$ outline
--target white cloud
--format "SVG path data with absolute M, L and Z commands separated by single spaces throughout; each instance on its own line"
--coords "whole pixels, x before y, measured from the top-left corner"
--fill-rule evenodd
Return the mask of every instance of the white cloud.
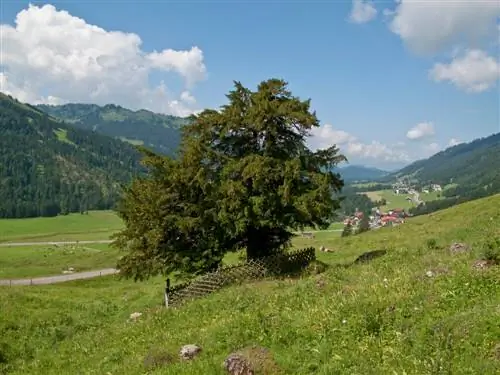
M 437 153 L 441 150 L 439 144 L 434 142 L 424 146 L 424 155 L 425 157 L 429 157 Z
M 452 147 L 457 145 L 463 143 L 463 142 L 455 138 L 451 138 L 448 143 L 448 147 Z
M 377 15 L 377 11 L 374 6 L 373 2 L 369 1 L 357 0 L 353 0 L 352 8 L 350 13 L 349 20 L 354 23 L 358 23 L 359 24 L 368 22 L 374 19 Z
M 431 136 L 435 134 L 435 132 L 434 125 L 430 122 L 423 122 L 418 124 L 407 132 L 406 137 L 411 140 L 416 140 Z
M 493 87 L 500 76 L 500 63 L 492 57 L 480 50 L 467 50 L 465 54 L 456 58 L 448 64 L 437 63 L 430 71 L 429 76 L 436 82 L 446 81 L 450 82 L 459 88 L 469 92 L 476 93 L 485 91 Z
M 331 125 L 327 124 L 317 128 L 313 128 L 311 132 L 311 136 L 308 140 L 309 146 L 313 149 L 323 149 L 335 144 L 340 148 L 340 151 L 346 155 L 348 159 L 354 158 L 367 160 L 370 159 L 382 162 L 409 162 L 410 158 L 405 149 L 401 147 L 402 145 L 398 144 L 393 147 L 390 147 L 377 141 L 373 141 L 370 143 L 361 142 L 358 138 L 345 131 L 336 129 Z
M 491 37 L 498 38 L 498 33 L 497 19 L 500 15 L 500 9 L 498 1 L 482 0 L 484 1 L 472 0 L 453 1 L 447 0 L 417 1 L 411 0 L 396 0 L 397 5 L 389 25 L 391 31 L 400 36 L 407 46 L 415 52 L 423 54 L 436 53 L 447 47 L 466 44 L 471 46 Z M 384 14 L 390 14 L 389 10 Z
M 175 94 L 169 91 L 163 81 L 156 87 L 149 84 L 149 75 L 152 71 L 169 72 L 180 75 L 185 81 L 186 89 L 206 78 L 206 69 L 202 51 L 196 46 L 184 51 L 177 51 L 170 49 L 149 53 L 141 49 L 142 41 L 137 34 L 118 31 L 108 31 L 87 22 L 64 11 L 58 11 L 53 5 L 31 6 L 21 11 L 16 15 L 15 26 L 1 24 L 3 50 L 1 89 L 23 101 L 34 103 L 91 102 L 99 104 L 115 103 L 134 109 L 143 108 L 179 115 L 185 115 L 193 112 L 192 106 L 195 102 L 190 92 Z

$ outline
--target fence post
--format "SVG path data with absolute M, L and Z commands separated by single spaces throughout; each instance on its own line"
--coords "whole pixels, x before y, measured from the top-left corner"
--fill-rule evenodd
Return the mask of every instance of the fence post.
M 165 294 L 165 305 L 167 309 L 169 306 L 169 302 L 170 284 L 170 280 L 168 277 L 166 281 Z

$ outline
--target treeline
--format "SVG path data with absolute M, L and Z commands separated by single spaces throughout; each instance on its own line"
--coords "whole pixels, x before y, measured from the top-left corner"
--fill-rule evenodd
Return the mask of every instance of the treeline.
M 88 210 L 112 208 L 120 196 L 122 184 L 126 184 L 141 171 L 138 152 L 134 147 L 118 140 L 91 132 L 74 128 L 63 123 L 54 122 L 48 115 L 30 106 L 18 102 L 10 97 L 0 94 L 0 218 L 20 218 L 42 216 L 52 216 L 74 212 L 84 212 Z
M 362 212 L 371 212 L 372 209 L 377 206 L 377 203 L 373 201 L 364 194 L 357 194 L 347 193 L 349 194 L 344 193 L 342 197 L 341 203 L 340 214 L 347 216 L 351 216 L 358 210 Z
M 370 183 L 368 184 L 359 186 L 355 184 L 351 185 L 346 185 L 343 190 L 344 194 L 349 194 L 363 192 L 379 191 L 381 190 L 392 189 L 392 184 L 388 183 Z
M 479 181 L 475 184 L 471 186 L 459 186 L 447 189 L 442 193 L 445 198 L 427 202 L 416 207 L 410 209 L 410 213 L 415 216 L 427 214 L 472 200 L 486 197 L 500 193 L 500 171 L 495 180 L 487 182 L 485 181 Z

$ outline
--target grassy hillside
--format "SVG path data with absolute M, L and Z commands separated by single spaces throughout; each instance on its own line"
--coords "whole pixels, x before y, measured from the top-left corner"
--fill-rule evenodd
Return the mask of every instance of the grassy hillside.
M 55 121 L 38 109 L 22 103 L 0 93 L 0 172 L 0 217 L 17 217 L 52 216 L 61 213 L 110 208 L 114 203 L 120 191 L 120 184 L 127 183 L 140 171 L 139 154 L 135 148 L 121 141 L 89 131 L 74 128 L 64 123 Z
M 495 237 L 500 238 L 500 196 L 496 195 L 411 220 L 403 226 L 383 229 L 348 238 L 324 238 L 324 244 L 336 252 L 317 255 L 332 266 L 326 273 L 301 279 L 271 280 L 231 288 L 178 309 L 166 310 L 161 307 L 164 280 L 158 278 L 144 283 L 136 283 L 109 278 L 49 286 L 0 289 L 0 368 L 10 374 L 141 374 L 223 374 L 222 362 L 232 351 L 256 345 L 268 348 L 274 360 L 261 362 L 269 374 L 494 374 L 500 371 L 500 269 L 497 265 L 479 271 L 471 266 Z M 188 343 L 200 344 L 204 350 L 196 360 L 187 363 L 176 360 L 179 348 Z M 364 251 L 386 248 L 386 255 L 365 264 L 351 264 Z M 453 241 L 463 242 L 471 247 L 470 253 L 454 254 L 448 250 Z M 143 316 L 135 323 L 128 320 L 129 314 L 136 311 L 143 312 Z M 145 363 L 158 363 L 158 368 L 146 370 Z
M 179 128 L 186 123 L 188 119 L 168 115 L 158 114 L 145 110 L 134 111 L 112 104 L 101 106 L 93 104 L 66 104 L 57 106 L 47 105 L 39 105 L 38 108 L 56 118 L 68 122 L 77 127 L 114 137 L 130 143 L 143 145 L 161 153 L 171 155 L 175 153 L 180 142 L 180 133 Z

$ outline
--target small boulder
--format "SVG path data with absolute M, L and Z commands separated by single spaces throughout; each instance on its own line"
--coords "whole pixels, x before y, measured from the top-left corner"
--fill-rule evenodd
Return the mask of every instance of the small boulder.
M 256 374 L 263 375 L 280 375 L 284 373 L 282 371 L 275 362 L 272 355 L 268 349 L 257 346 L 252 346 L 240 350 L 229 355 L 223 364 L 223 365 L 229 375 L 252 375 Z
M 458 254 L 468 252 L 470 249 L 471 248 L 467 245 L 468 244 L 455 242 L 454 244 L 453 242 L 449 249 L 452 254 Z
M 135 321 L 139 319 L 142 315 L 143 314 L 139 312 L 135 312 L 131 314 L 130 315 L 130 320 Z
M 230 354 L 224 362 L 223 366 L 230 375 L 253 375 L 255 374 L 253 369 L 249 362 L 240 354 Z
M 488 268 L 492 265 L 492 262 L 491 262 L 487 260 L 477 260 L 473 263 L 472 267 L 477 270 L 484 270 Z
M 200 346 L 192 344 L 187 344 L 189 345 L 184 345 L 181 349 L 179 355 L 181 359 L 186 360 L 190 360 L 197 356 L 202 350 Z

